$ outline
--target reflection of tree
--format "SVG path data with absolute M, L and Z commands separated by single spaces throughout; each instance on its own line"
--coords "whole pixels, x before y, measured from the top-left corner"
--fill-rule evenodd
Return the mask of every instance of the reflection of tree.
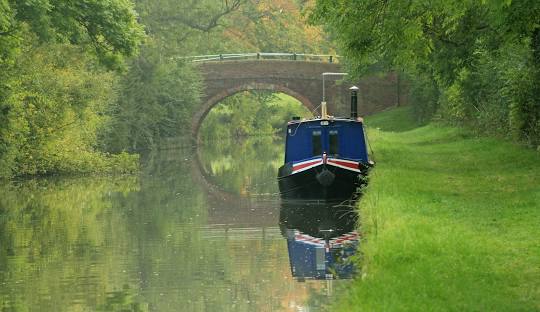
M 121 198 L 123 210 L 127 211 L 126 215 L 131 239 L 127 248 L 137 250 L 137 255 L 131 258 L 132 271 L 139 272 L 140 294 L 149 305 L 151 311 L 176 311 L 180 308 L 189 311 L 224 311 L 261 310 L 260 307 L 270 307 L 274 311 L 281 307 L 280 299 L 287 290 L 279 287 L 283 282 L 283 275 L 287 274 L 289 269 L 285 243 L 281 240 L 254 240 L 230 237 L 223 232 L 216 234 L 206 227 L 207 203 L 201 192 L 185 174 L 190 172 L 188 166 L 193 165 L 191 161 L 184 161 L 178 150 L 151 156 L 151 161 L 146 167 L 147 173 L 160 178 L 142 180 L 140 191 Z
M 218 232 L 207 224 L 208 204 L 203 191 L 190 179 L 191 151 L 172 150 L 144 157 L 146 164 L 140 177 L 78 179 L 29 181 L 15 186 L 0 186 L 0 199 L 0 308 L 9 311 L 179 311 L 248 311 L 279 310 L 286 307 L 283 299 L 298 293 L 298 285 L 291 279 L 285 240 L 272 235 L 254 239 L 241 231 Z M 261 155 L 268 154 L 273 145 L 262 142 L 258 148 Z
M 119 271 L 121 262 L 115 257 L 113 250 L 106 248 L 110 238 L 107 229 L 107 222 L 103 222 L 103 218 L 110 213 L 111 204 L 106 194 L 115 193 L 126 193 L 136 190 L 138 181 L 133 176 L 115 179 L 102 179 L 44 180 L 30 181 L 16 185 L 1 186 L 0 209 L 0 296 L 0 301 L 5 308 L 17 311 L 35 310 L 38 306 L 46 309 L 53 303 L 56 311 L 72 310 L 75 300 L 73 296 L 81 293 L 88 294 L 79 299 L 79 305 L 92 306 L 104 297 L 106 291 L 116 285 L 117 281 L 111 278 L 113 272 Z M 84 278 L 88 278 L 89 283 L 77 283 Z M 118 224 L 116 230 L 122 232 L 122 224 Z
M 324 282 L 326 287 L 312 288 L 309 289 L 308 297 L 306 305 L 310 307 L 310 311 L 333 311 L 337 309 L 331 305 L 336 302 L 337 296 L 342 296 L 347 293 L 347 290 L 352 280 L 331 280 Z
M 133 292 L 127 284 L 124 285 L 122 290 L 114 291 L 108 294 L 104 304 L 100 305 L 97 309 L 97 311 L 110 312 L 141 312 L 148 311 L 148 309 L 139 303 L 134 302 L 134 296 Z
M 208 143 L 200 147 L 199 154 L 201 158 L 202 164 L 212 183 L 216 184 L 224 190 L 235 194 L 244 195 L 249 194 L 253 195 L 258 194 L 277 194 L 278 190 L 276 181 L 277 169 L 282 165 L 283 157 L 283 141 L 272 136 L 259 136 L 257 137 L 252 137 L 242 140 L 225 139 L 221 140 L 219 144 Z

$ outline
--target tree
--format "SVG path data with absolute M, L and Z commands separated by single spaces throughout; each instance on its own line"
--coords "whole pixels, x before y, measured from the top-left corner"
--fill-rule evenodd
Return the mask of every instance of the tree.
M 77 1 L 43 0 L 26 1 L 0 0 L 0 178 L 23 175 L 76 172 L 107 171 L 123 162 L 133 169 L 137 157 L 109 157 L 96 151 L 97 134 L 106 122 L 105 110 L 114 98 L 112 87 L 115 81 L 115 74 L 97 65 L 97 59 L 109 69 L 119 68 L 123 57 L 134 55 L 143 36 L 142 26 L 136 22 L 136 15 L 131 2 L 127 0 L 89 0 Z
M 388 1 L 368 0 L 342 1 L 318 0 L 310 15 L 312 23 L 324 25 L 333 35 L 347 59 L 352 72 L 358 76 L 364 73 L 374 64 L 382 65 L 388 70 L 403 70 L 411 76 L 419 110 L 427 111 L 432 115 L 436 112 L 446 120 L 478 126 L 484 125 L 489 132 L 501 131 L 513 133 L 519 138 L 533 145 L 540 143 L 540 101 L 538 94 L 540 64 L 538 60 L 540 24 L 540 2 L 530 0 L 494 1 L 427 1 L 423 0 L 403 1 Z M 503 127 L 497 126 L 495 121 L 504 120 Z M 523 75 L 514 75 L 520 67 Z M 511 55 L 511 51 L 520 51 L 515 55 Z
M 158 49 L 163 57 L 175 57 L 194 53 L 205 54 L 214 49 L 219 51 L 223 43 L 219 34 L 226 24 L 226 19 L 233 13 L 239 10 L 246 0 L 140 0 L 136 0 L 136 7 L 146 28 L 148 34 L 152 39 L 153 46 Z
M 135 151 L 143 149 L 157 148 L 161 140 L 165 138 L 185 135 L 188 130 L 191 109 L 198 104 L 200 95 L 200 79 L 198 74 L 191 65 L 179 60 L 161 58 L 158 50 L 148 42 L 142 49 L 140 55 L 130 62 L 128 71 L 118 84 L 119 94 L 118 100 L 110 113 L 112 119 L 107 130 L 103 135 L 107 150 L 115 152 L 125 150 Z
M 136 20 L 137 16 L 130 1 L 126 0 L 114 0 L 110 1 L 94 0 L 71 1 L 55 0 L 38 0 L 32 1 L 0 0 L 1 11 L 0 20 L 0 39 L 4 44 L 0 46 L 0 55 L 5 56 L 13 46 L 17 46 L 18 37 L 24 35 L 25 28 L 35 33 L 41 42 L 60 42 L 92 46 L 102 62 L 111 67 L 117 66 L 122 57 L 134 55 L 143 36 L 142 26 Z M 5 57 L 0 61 L 7 61 Z

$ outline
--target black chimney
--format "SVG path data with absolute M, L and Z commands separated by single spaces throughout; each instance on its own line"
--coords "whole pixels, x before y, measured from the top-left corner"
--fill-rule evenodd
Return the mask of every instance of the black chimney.
M 357 104 L 358 100 L 357 99 L 357 95 L 359 88 L 355 86 L 354 86 L 350 88 L 351 92 L 351 117 L 352 119 L 356 119 L 358 117 Z

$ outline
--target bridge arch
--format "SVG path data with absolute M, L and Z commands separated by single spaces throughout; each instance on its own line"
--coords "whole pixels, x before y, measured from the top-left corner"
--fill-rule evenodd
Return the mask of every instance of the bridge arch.
M 314 111 L 317 107 L 309 98 L 283 85 L 271 83 L 250 82 L 244 84 L 238 85 L 231 88 L 225 89 L 209 98 L 205 101 L 199 109 L 200 113 L 198 114 L 198 118 L 193 120 L 192 130 L 194 136 L 198 136 L 199 130 L 204 120 L 211 109 L 226 98 L 243 91 L 260 90 L 265 90 L 289 95 L 297 100 L 310 111 Z
M 336 63 L 294 60 L 265 60 L 261 59 L 251 60 L 221 60 L 220 57 L 218 61 L 211 62 L 201 62 L 196 65 L 200 71 L 204 90 L 199 107 L 194 109 L 191 124 L 192 138 L 198 142 L 200 126 L 208 113 L 216 104 L 225 98 L 239 92 L 249 90 L 268 90 L 284 93 L 298 100 L 307 108 L 313 111 L 322 99 L 322 91 L 323 87 L 322 72 L 341 72 L 341 66 Z M 396 74 L 390 73 L 384 76 L 376 75 L 367 76 L 354 83 L 350 82 L 338 82 L 343 78 L 338 76 L 326 76 L 325 92 L 329 110 L 334 116 L 346 116 L 350 113 L 348 101 L 349 95 L 349 88 L 353 83 L 360 88 L 359 103 L 359 113 L 363 115 L 379 111 L 394 105 L 401 99 L 405 99 L 406 88 L 398 88 Z

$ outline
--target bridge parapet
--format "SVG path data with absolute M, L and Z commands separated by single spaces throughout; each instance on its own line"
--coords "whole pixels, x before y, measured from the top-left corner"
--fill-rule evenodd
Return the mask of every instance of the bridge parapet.
M 188 60 L 197 63 L 230 60 L 284 60 L 313 61 L 335 63 L 339 63 L 340 56 L 334 55 L 309 54 L 303 53 L 279 53 L 257 52 L 253 52 L 249 53 L 243 53 L 221 54 L 208 55 L 190 56 L 181 57 L 181 59 Z

